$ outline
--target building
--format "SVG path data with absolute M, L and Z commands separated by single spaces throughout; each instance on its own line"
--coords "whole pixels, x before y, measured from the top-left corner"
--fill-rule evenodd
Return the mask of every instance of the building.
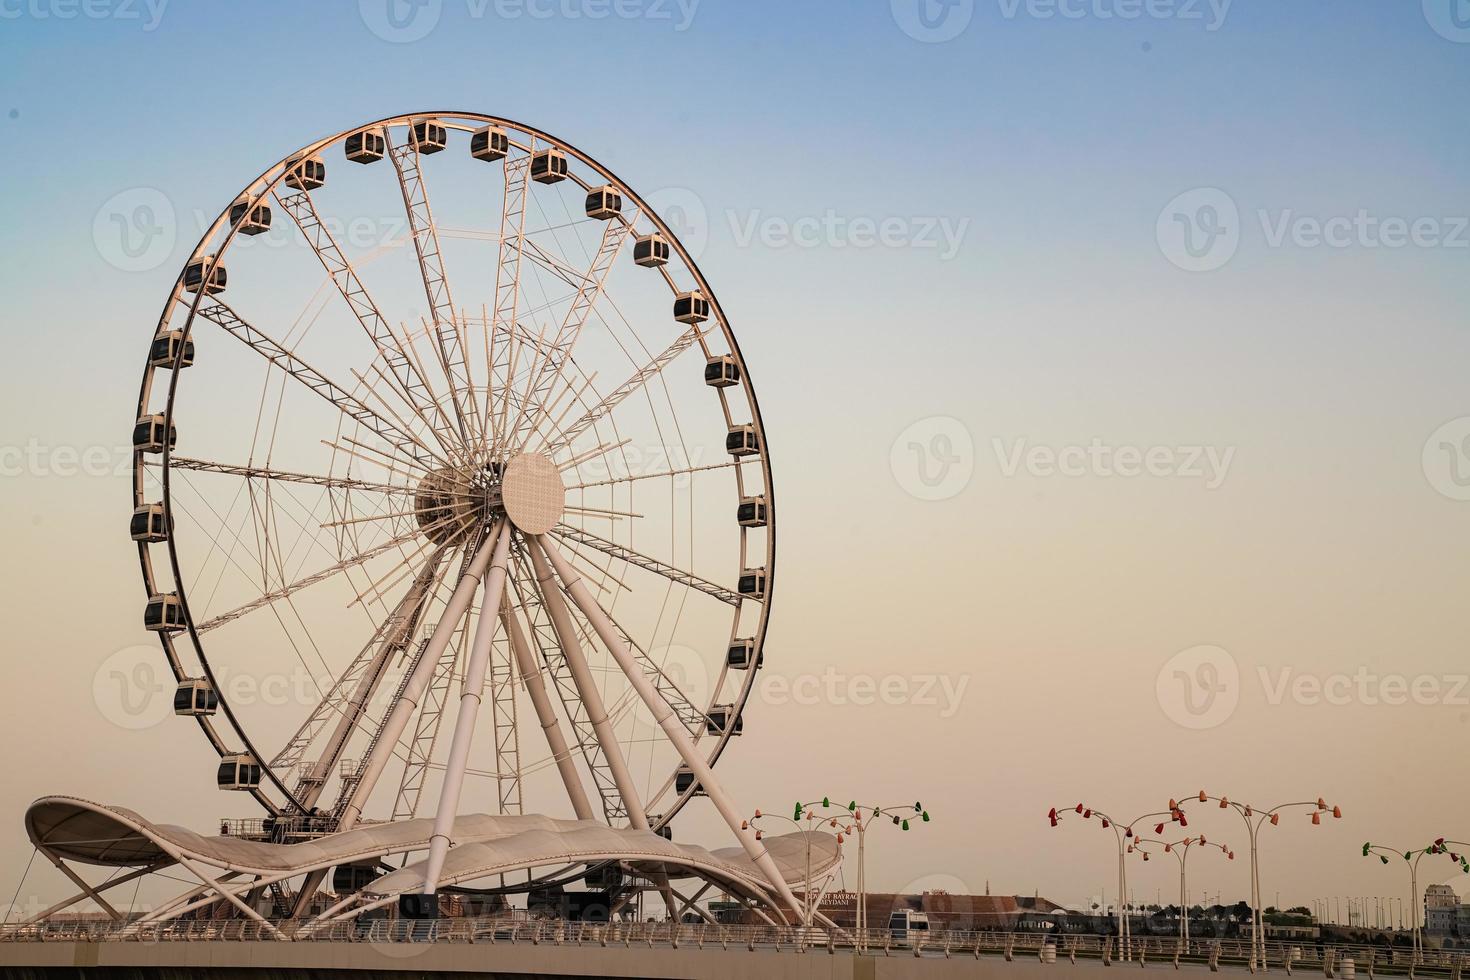
M 1439 935 L 1449 935 L 1455 932 L 1458 924 L 1460 903 L 1458 894 L 1449 886 L 1444 884 L 1432 884 L 1426 888 L 1424 899 L 1425 929 L 1429 933 Z

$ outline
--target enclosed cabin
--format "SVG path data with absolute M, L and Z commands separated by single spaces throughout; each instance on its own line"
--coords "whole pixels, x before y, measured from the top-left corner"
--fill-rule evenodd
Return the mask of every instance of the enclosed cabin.
M 671 824 L 666 823 L 662 826 L 657 826 L 663 818 L 663 814 L 647 814 L 647 820 L 651 828 L 658 827 L 653 832 L 659 836 L 667 840 L 672 840 L 672 833 Z
M 707 298 L 697 290 L 677 294 L 673 306 L 673 314 L 676 321 L 687 324 L 696 324 L 706 321 L 710 314 L 710 304 Z
M 765 527 L 768 522 L 767 502 L 764 496 L 742 497 L 737 507 L 737 523 L 742 527 L 752 528 Z
M 154 543 L 166 541 L 173 526 L 166 515 L 164 506 L 161 502 L 145 504 L 135 509 L 130 520 L 130 537 L 137 542 Z
M 740 736 L 743 732 L 743 717 L 735 712 L 733 704 L 711 706 L 706 717 L 708 735 L 720 735 L 728 731 L 733 736 Z
M 361 164 L 367 164 L 382 160 L 386 151 L 386 139 L 380 130 L 367 130 L 349 135 L 344 142 L 344 154 L 349 161 Z
M 216 713 L 219 703 L 217 694 L 207 678 L 187 678 L 177 686 L 173 700 L 174 715 L 190 717 L 208 716 Z
M 358 893 L 373 883 L 381 874 L 375 861 L 360 863 L 339 865 L 334 869 L 332 877 L 333 889 L 338 895 L 346 895 Z
M 767 573 L 764 567 L 743 570 L 739 578 L 737 590 L 742 597 L 760 600 L 765 599 L 767 584 Z
M 152 453 L 161 453 L 165 448 L 172 449 L 176 446 L 177 434 L 176 426 L 167 423 L 163 414 L 152 414 L 141 417 L 136 421 L 132 436 L 132 444 L 135 452 Z
M 695 796 L 705 796 L 706 794 L 702 786 L 697 784 L 694 774 L 687 765 L 681 765 L 675 773 L 675 790 L 678 795 L 683 796 L 692 789 Z
M 719 355 L 709 359 L 706 363 L 704 371 L 704 380 L 707 385 L 718 388 L 725 388 L 739 384 L 741 377 L 740 366 L 732 355 Z
M 187 339 L 183 330 L 169 330 L 156 335 L 150 348 L 149 359 L 149 366 L 153 368 L 172 369 L 176 367 L 182 369 L 190 366 L 194 363 L 195 347 L 193 339 Z
M 758 454 L 761 450 L 758 432 L 754 425 L 739 425 L 730 427 L 727 433 L 726 446 L 727 452 L 736 457 L 742 457 Z
M 284 182 L 288 187 L 300 191 L 309 191 L 317 189 L 325 184 L 326 176 L 325 164 L 320 155 L 312 154 L 293 158 L 288 164 Z
M 609 862 L 597 866 L 588 871 L 583 880 L 589 889 L 601 891 L 609 891 L 621 887 L 625 880 L 625 874 L 621 865 L 616 862 Z
M 192 258 L 185 268 L 183 284 L 185 290 L 192 293 L 216 294 L 224 291 L 227 284 L 227 273 L 223 262 L 215 262 L 215 255 Z
M 622 211 L 622 197 L 617 188 L 610 184 L 594 188 L 589 191 L 585 200 L 585 210 L 588 217 L 601 220 L 607 220 L 617 217 Z
M 272 213 L 268 205 L 251 198 L 248 194 L 239 198 L 232 204 L 229 214 L 230 224 L 237 228 L 239 234 L 252 236 L 264 233 L 270 229 Z
M 727 664 L 730 668 L 740 670 L 758 669 L 763 666 L 763 650 L 757 650 L 756 641 L 752 638 L 736 638 L 729 646 L 727 652 Z
M 416 121 L 411 124 L 409 131 L 409 142 L 420 154 L 432 154 L 444 150 L 447 145 L 447 128 L 434 119 Z
M 146 629 L 156 632 L 176 632 L 184 629 L 186 624 L 182 602 L 176 593 L 154 594 L 149 598 L 145 607 L 144 625 Z
M 635 264 L 644 267 L 658 267 L 668 264 L 671 252 L 669 241 L 659 233 L 655 232 L 645 236 L 639 236 L 635 238 L 633 255 Z
M 503 159 L 508 154 L 509 140 L 508 132 L 504 128 L 488 125 L 475 131 L 471 136 L 470 146 L 471 156 L 475 159 L 485 161 L 494 161 Z
M 259 787 L 262 775 L 262 766 L 250 753 L 235 753 L 222 756 L 217 771 L 217 785 L 221 790 L 242 791 L 250 791 Z
M 550 148 L 533 152 L 530 172 L 531 178 L 539 183 L 552 184 L 562 181 L 568 176 L 568 163 L 565 153 L 557 149 Z

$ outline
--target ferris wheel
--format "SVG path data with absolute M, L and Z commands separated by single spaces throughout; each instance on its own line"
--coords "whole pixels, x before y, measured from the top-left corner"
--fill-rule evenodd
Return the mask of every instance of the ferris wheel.
M 194 779 L 252 796 L 265 812 L 232 832 L 281 844 L 380 822 L 435 816 L 426 891 L 431 893 L 459 812 L 548 813 L 669 835 L 671 818 L 695 797 L 707 797 L 734 831 L 740 819 L 710 769 L 740 733 L 763 652 L 774 583 L 774 496 L 765 429 L 745 362 L 728 319 L 685 246 L 643 198 L 587 154 L 526 124 L 471 113 L 437 112 L 388 118 L 311 143 L 267 168 L 210 225 L 179 275 L 151 337 L 134 422 L 133 536 L 147 593 L 143 624 L 157 635 L 177 684 L 173 712 L 203 736 L 209 768 Z

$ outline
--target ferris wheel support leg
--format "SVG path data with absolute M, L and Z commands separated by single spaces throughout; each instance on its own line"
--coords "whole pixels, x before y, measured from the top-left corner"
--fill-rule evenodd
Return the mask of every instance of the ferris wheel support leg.
M 799 917 L 803 914 L 801 906 L 766 849 L 755 840 L 753 831 L 741 829 L 741 818 L 732 801 L 715 779 L 711 768 L 675 715 L 672 708 L 647 679 L 610 620 L 592 596 L 586 585 L 549 539 L 543 535 L 532 540 L 552 563 L 573 601 L 587 618 L 637 693 L 657 722 L 751 859 L 765 876 L 781 901 Z
M 483 586 L 483 595 L 462 687 L 462 691 L 430 844 L 422 894 L 434 895 L 449 847 L 478 714 L 482 701 L 488 666 L 504 593 L 510 537 L 509 528 L 502 527 L 498 532 L 488 574 Z
M 496 542 L 504 530 L 503 521 L 485 539 L 455 588 L 422 656 L 418 660 L 400 698 L 392 707 L 380 730 L 376 744 L 342 816 L 337 830 L 351 829 L 359 819 L 376 782 L 396 749 L 398 740 L 421 699 L 446 647 L 464 616 L 486 570 Z
M 608 764 L 619 794 L 627 811 L 630 824 L 634 829 L 647 830 L 649 825 L 636 786 L 632 779 L 597 685 L 577 640 L 576 631 L 555 578 L 547 562 L 547 556 L 553 554 L 543 536 L 525 536 L 536 576 L 542 587 L 543 600 L 574 681 L 575 686 Z M 553 564 L 559 559 L 552 557 Z
M 503 602 L 501 615 L 517 665 L 576 816 L 582 820 L 595 819 L 595 815 L 571 755 L 571 751 L 562 731 L 546 690 L 544 679 L 532 655 L 526 638 L 507 597 Z

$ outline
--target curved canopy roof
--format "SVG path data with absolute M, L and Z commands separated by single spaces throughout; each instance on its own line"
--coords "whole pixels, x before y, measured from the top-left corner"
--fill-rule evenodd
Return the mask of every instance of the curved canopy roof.
M 179 826 L 153 823 L 133 811 L 72 797 L 52 796 L 37 800 L 26 810 L 25 825 L 32 842 L 64 859 L 95 865 L 137 867 L 175 863 L 182 857 L 222 869 L 263 876 L 299 873 L 428 848 L 433 822 L 429 818 L 365 825 L 310 841 L 290 844 L 260 843 L 227 836 L 204 836 Z M 652 831 L 610 827 L 595 821 L 562 820 L 543 816 L 470 814 L 457 817 L 452 834 L 456 844 L 450 851 L 441 881 L 446 884 L 470 881 L 492 874 L 560 863 L 576 864 L 618 860 L 653 865 L 676 876 L 692 874 L 736 885 L 741 892 L 768 886 L 763 875 L 740 847 L 711 850 L 667 840 Z M 763 842 L 787 883 L 797 883 L 830 869 L 841 856 L 834 836 L 821 831 L 764 838 Z M 368 891 L 384 896 L 414 891 L 423 884 L 423 864 L 418 862 L 374 881 Z

